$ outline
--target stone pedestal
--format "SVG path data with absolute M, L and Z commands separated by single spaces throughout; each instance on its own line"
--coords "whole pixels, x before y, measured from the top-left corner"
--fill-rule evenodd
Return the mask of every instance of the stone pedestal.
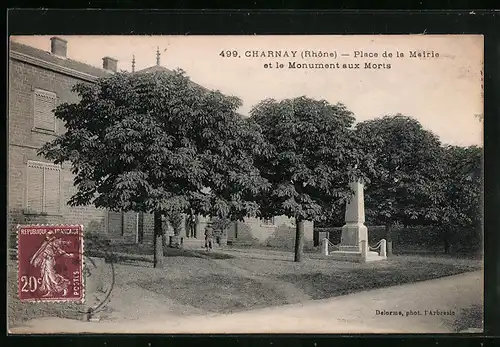
M 168 247 L 173 248 L 182 248 L 184 242 L 184 238 L 182 236 L 178 235 L 171 235 L 173 236 L 169 236 L 169 240 Z
M 329 254 L 329 240 L 327 238 L 323 238 L 322 241 L 322 254 L 326 256 L 330 255 Z
M 364 225 L 365 219 L 363 183 L 357 182 L 352 182 L 350 186 L 354 193 L 346 207 L 345 220 L 345 224 L 342 228 L 341 239 L 341 243 L 338 251 L 329 252 L 329 254 L 333 259 L 343 261 L 364 262 L 380 260 L 384 258 L 379 256 L 377 252 L 373 252 L 369 251 L 368 240 L 368 228 Z
M 224 234 L 219 237 L 219 241 L 218 245 L 224 247 L 222 246 L 227 246 L 228 242 L 228 239 L 226 234 Z

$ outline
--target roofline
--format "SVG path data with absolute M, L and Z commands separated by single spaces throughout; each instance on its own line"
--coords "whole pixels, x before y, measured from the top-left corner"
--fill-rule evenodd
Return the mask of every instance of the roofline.
M 103 60 L 106 59 L 111 60 L 117 62 L 118 62 L 118 60 L 114 58 L 107 56 L 102 58 Z
M 10 58 L 50 70 L 63 74 L 68 75 L 72 77 L 86 81 L 93 82 L 100 77 L 69 68 L 50 62 L 22 53 L 16 51 L 11 49 L 9 54 Z
M 54 36 L 49 39 L 51 40 L 58 39 L 56 40 L 62 41 L 66 43 L 68 42 L 68 41 L 57 36 Z

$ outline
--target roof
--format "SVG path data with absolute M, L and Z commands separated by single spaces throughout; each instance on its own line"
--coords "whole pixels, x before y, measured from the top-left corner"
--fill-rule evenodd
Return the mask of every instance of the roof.
M 171 74 L 175 72 L 171 70 L 164 67 L 160 65 L 154 65 L 141 70 L 136 71 L 135 73 L 146 73 L 165 72 Z M 198 84 L 190 79 L 189 83 L 193 86 L 198 87 L 205 91 L 205 92 L 209 91 L 209 89 Z M 247 118 L 240 113 L 236 113 L 242 118 Z
M 42 60 L 49 63 L 55 64 L 61 67 L 77 71 L 79 72 L 97 77 L 102 77 L 110 75 L 109 71 L 86 64 L 75 60 L 62 58 L 56 56 L 49 52 L 42 50 L 29 46 L 16 42 L 10 41 L 10 52 L 14 51 L 34 58 Z
M 165 72 L 169 74 L 174 74 L 174 71 L 171 70 L 164 67 L 160 65 L 155 65 L 144 69 L 136 71 L 135 73 L 148 73 L 161 72 Z M 206 91 L 208 91 L 208 89 L 190 80 L 189 83 L 193 86 L 201 88 Z
M 166 68 L 160 65 L 156 65 L 149 67 L 135 72 L 140 73 L 147 73 L 162 72 L 173 73 L 173 71 Z

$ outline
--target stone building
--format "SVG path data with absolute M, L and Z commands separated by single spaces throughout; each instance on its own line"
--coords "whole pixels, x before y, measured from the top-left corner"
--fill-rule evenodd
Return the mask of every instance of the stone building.
M 86 231 L 100 233 L 115 241 L 131 243 L 152 241 L 153 225 L 153 216 L 149 214 L 135 213 L 119 213 L 87 206 L 81 207 L 70 207 L 66 203 L 75 192 L 70 164 L 54 165 L 36 154 L 37 150 L 45 143 L 52 140 L 59 134 L 64 132 L 64 124 L 55 118 L 52 110 L 58 105 L 65 102 L 78 102 L 78 96 L 70 90 L 77 83 L 92 83 L 96 79 L 116 72 L 118 61 L 109 57 L 103 57 L 103 66 L 99 68 L 67 58 L 67 41 L 53 36 L 49 52 L 11 41 L 9 52 L 8 176 L 8 229 L 14 236 L 16 224 L 83 224 Z M 266 222 L 250 218 L 243 223 L 233 223 L 228 233 L 228 239 L 236 243 L 240 241 L 273 245 L 287 245 L 291 242 L 283 231 L 286 225 L 293 229 L 281 216 Z M 186 240 L 186 245 L 201 246 L 204 238 L 203 231 L 208 218 L 198 217 L 195 235 L 186 235 L 184 227 L 181 234 Z M 160 65 L 160 55 L 157 51 L 157 64 L 139 72 L 146 73 L 160 70 L 171 71 Z M 312 241 L 312 225 L 306 228 L 306 240 Z M 171 227 L 167 233 L 172 234 Z
M 15 232 L 16 224 L 83 224 L 86 231 L 108 234 L 109 238 L 136 242 L 139 217 L 136 213 L 118 213 L 88 206 L 82 207 L 70 207 L 66 203 L 75 192 L 70 164 L 54 165 L 35 153 L 45 143 L 54 139 L 56 135 L 64 132 L 64 124 L 55 118 L 52 110 L 61 103 L 78 101 L 78 96 L 70 90 L 77 83 L 92 83 L 96 79 L 116 72 L 118 60 L 104 56 L 102 69 L 67 58 L 67 41 L 53 36 L 51 40 L 51 48 L 50 52 L 10 41 L 9 59 L 8 172 L 8 230 Z
M 8 230 L 13 232 L 17 224 L 35 223 L 40 224 L 56 224 L 74 223 L 83 224 L 88 231 L 107 232 L 108 211 L 87 207 L 70 208 L 66 203 L 74 192 L 73 179 L 69 164 L 54 165 L 35 153 L 45 143 L 64 131 L 63 123 L 55 118 L 52 110 L 60 103 L 77 101 L 77 95 L 71 92 L 72 86 L 80 82 L 91 83 L 97 78 L 115 72 L 117 62 L 111 58 L 103 58 L 103 64 L 107 69 L 101 69 L 67 58 L 67 42 L 54 36 L 51 40 L 51 51 L 48 52 L 11 41 L 9 55 L 8 174 Z

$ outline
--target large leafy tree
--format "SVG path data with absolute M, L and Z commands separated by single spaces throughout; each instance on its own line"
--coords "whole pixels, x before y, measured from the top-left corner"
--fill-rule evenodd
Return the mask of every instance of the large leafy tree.
M 439 219 L 439 212 L 436 207 L 443 200 L 441 179 L 442 169 L 442 149 L 439 139 L 432 133 L 424 129 L 417 120 L 399 114 L 358 123 L 356 127 L 356 131 L 361 142 L 363 150 L 373 158 L 376 169 L 370 176 L 370 184 L 366 185 L 365 196 L 368 220 L 372 223 L 386 226 L 387 254 L 392 255 L 392 242 L 391 231 L 394 225 L 399 223 L 406 225 L 430 223 Z
M 59 105 L 55 112 L 56 117 L 64 121 L 67 131 L 46 145 L 38 152 L 56 163 L 71 162 L 77 192 L 69 201 L 70 205 L 92 205 L 118 211 L 133 211 L 154 213 L 155 267 L 162 267 L 163 256 L 161 218 L 165 214 L 192 212 L 212 216 L 228 216 L 235 218 L 256 213 L 259 205 L 251 198 L 266 184 L 253 164 L 253 157 L 258 154 L 262 141 L 254 127 L 235 112 L 242 103 L 238 98 L 224 95 L 216 91 L 209 91 L 191 82 L 182 70 L 173 72 L 137 73 L 119 73 L 100 79 L 94 84 L 78 84 L 73 88 L 81 100 L 77 103 Z
M 443 183 L 442 187 L 444 196 L 442 203 L 438 206 L 439 210 L 439 218 L 435 223 L 439 229 L 444 248 L 444 253 L 449 253 L 453 238 L 457 236 L 464 241 L 466 241 L 471 249 L 478 247 L 481 239 L 482 191 L 483 187 L 482 172 L 482 163 L 483 155 L 482 148 L 475 146 L 466 147 L 452 146 L 445 146 L 442 164 L 443 168 L 443 174 L 441 179 Z
M 258 124 L 267 142 L 267 147 L 256 163 L 262 174 L 272 187 L 260 199 L 261 208 L 260 216 L 267 218 L 278 215 L 285 215 L 296 219 L 295 261 L 301 261 L 303 249 L 304 221 L 317 221 L 343 208 L 352 193 L 348 185 L 349 181 L 356 178 L 362 179 L 359 147 L 352 128 L 354 118 L 351 112 L 342 104 L 333 105 L 323 100 L 319 101 L 304 97 L 278 101 L 270 99 L 262 101 L 251 109 L 251 120 Z

